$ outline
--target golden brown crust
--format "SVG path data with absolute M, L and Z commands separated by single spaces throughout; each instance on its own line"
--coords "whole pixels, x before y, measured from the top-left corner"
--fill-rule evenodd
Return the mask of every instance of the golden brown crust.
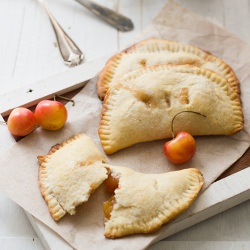
M 105 158 L 99 151 L 91 139 L 83 134 L 79 134 L 60 144 L 57 144 L 51 148 L 47 155 L 37 157 L 39 164 L 39 175 L 38 180 L 41 193 L 47 203 L 49 211 L 54 220 L 57 221 L 63 217 L 66 213 L 73 214 L 75 213 L 75 207 L 88 200 L 90 195 L 107 177 L 107 171 L 104 166 Z
M 140 233 L 147 234 L 159 229 L 162 225 L 167 223 L 175 218 L 189 208 L 198 195 L 203 185 L 204 181 L 202 174 L 198 169 L 193 168 L 159 174 L 145 174 L 137 172 L 127 168 L 110 166 L 113 175 L 119 178 L 119 186 L 115 191 L 115 195 L 114 197 L 115 203 L 110 214 L 110 218 L 106 218 L 104 235 L 108 238 L 117 238 L 132 234 L 136 234 Z
M 213 55 L 210 52 L 193 45 L 185 45 L 174 41 L 170 41 L 163 39 L 149 38 L 129 47 L 126 51 L 126 53 L 141 52 L 147 51 L 154 52 L 162 52 L 167 50 L 174 51 L 182 50 L 187 51 L 191 54 L 197 54 L 200 58 L 204 60 L 204 65 L 198 65 L 200 66 L 214 71 L 222 75 L 230 84 L 234 90 L 238 93 L 240 93 L 240 84 L 238 79 L 234 71 L 225 61 L 220 58 Z M 208 66 L 209 61 L 213 65 Z
M 53 145 L 47 155 L 37 157 L 39 164 L 39 185 L 43 196 L 48 205 L 49 211 L 54 220 L 58 221 L 67 213 L 74 214 L 76 206 L 87 201 L 90 195 L 110 174 L 119 180 L 118 184 L 115 188 L 114 205 L 110 211 L 110 217 L 106 218 L 104 235 L 108 238 L 117 238 L 132 234 L 143 233 L 150 233 L 160 228 L 163 224 L 167 223 L 189 208 L 198 195 L 203 185 L 204 181 L 202 174 L 198 169 L 193 168 L 161 174 L 148 174 L 140 173 L 128 168 L 113 166 L 106 164 L 103 155 L 99 152 L 94 143 L 90 138 L 83 134 L 79 134 L 60 144 Z
M 238 94 L 231 88 L 226 80 L 217 74 L 209 70 L 189 65 L 161 65 L 157 66 L 153 66 L 127 74 L 118 84 L 109 89 L 104 100 L 99 129 L 99 134 L 104 150 L 107 154 L 111 154 L 119 150 L 140 142 L 162 139 L 171 137 L 171 122 L 174 115 L 183 110 L 189 110 L 199 112 L 207 116 L 206 118 L 195 115 L 183 114 L 175 122 L 175 132 L 182 130 L 187 131 L 193 135 L 231 135 L 240 131 L 243 127 L 244 122 L 240 99 Z M 179 99 L 182 88 L 188 88 L 188 103 L 182 103 Z
M 123 75 L 136 69 L 143 68 L 146 61 L 147 65 L 166 64 L 189 64 L 210 69 L 222 75 L 226 79 L 227 79 L 231 87 L 238 93 L 240 93 L 239 81 L 230 66 L 221 59 L 195 46 L 180 43 L 173 41 L 152 38 L 150 39 L 144 40 L 135 44 L 121 52 L 116 54 L 111 58 L 108 61 L 99 76 L 97 87 L 97 92 L 100 99 L 103 100 L 108 88 L 116 81 L 120 79 Z
M 97 84 L 97 93 L 100 98 L 103 99 L 105 95 L 108 88 L 108 83 L 112 80 L 113 76 L 113 73 L 119 62 L 121 57 L 122 57 L 122 53 L 118 53 L 113 56 L 107 61 L 104 69 L 100 72 Z
M 131 46 L 125 50 L 124 51 L 129 54 L 129 53 L 140 52 L 149 52 L 151 53 L 168 51 L 175 52 L 181 51 L 180 50 L 188 52 L 191 54 L 195 54 L 201 58 L 204 58 L 212 53 L 205 51 L 201 49 L 196 46 L 185 44 L 172 40 L 161 39 L 155 38 L 150 38 L 141 41 Z
M 218 73 L 226 79 L 231 87 L 236 91 L 236 93 L 240 94 L 240 83 L 233 69 L 221 59 L 213 55 L 209 55 L 206 59 L 206 61 L 202 67 L 203 68 L 209 69 L 214 71 L 214 72 Z M 214 69 L 214 68 L 216 64 L 216 69 Z M 208 64 L 211 63 L 210 65 Z

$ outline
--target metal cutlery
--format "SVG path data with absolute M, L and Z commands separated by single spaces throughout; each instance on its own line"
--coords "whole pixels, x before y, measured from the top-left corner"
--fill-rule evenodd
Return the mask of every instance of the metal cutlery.
M 89 10 L 93 13 L 101 18 L 108 23 L 116 28 L 121 31 L 129 31 L 133 29 L 134 27 L 133 23 L 132 22 L 128 17 L 124 16 L 113 10 L 96 3 L 96 2 L 88 0 L 74 0 L 77 2 L 88 9 Z
M 63 29 L 45 4 L 43 0 L 38 0 L 38 1 L 44 8 L 49 18 L 55 32 L 58 44 L 60 51 L 61 54 L 65 63 L 66 64 L 70 66 L 76 66 L 82 63 L 83 59 L 84 59 L 84 55 L 77 45 L 75 43 L 68 35 Z
M 80 49 L 75 43 L 63 29 L 44 2 L 44 0 L 37 0 L 44 8 L 49 18 L 55 33 L 57 40 L 59 49 L 63 59 L 66 64 L 70 66 L 75 66 L 80 64 L 83 62 L 84 56 L 83 52 Z M 108 23 L 116 28 L 121 31 L 129 31 L 133 29 L 133 25 L 132 21 L 128 18 L 111 9 L 108 8 L 89 0 L 74 0 L 101 18 Z

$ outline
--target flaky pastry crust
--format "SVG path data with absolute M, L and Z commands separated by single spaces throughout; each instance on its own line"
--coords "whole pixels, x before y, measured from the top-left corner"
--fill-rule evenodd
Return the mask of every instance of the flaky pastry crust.
M 172 137 L 171 128 L 171 123 L 174 116 L 178 113 L 184 111 L 192 111 L 199 112 L 207 117 L 203 117 L 189 113 L 184 113 L 178 116 L 174 123 L 174 133 L 185 130 L 195 136 L 202 135 L 231 135 L 237 133 L 242 129 L 244 124 L 241 103 L 239 96 L 229 85 L 227 81 L 219 75 L 209 70 L 189 65 L 160 65 L 148 67 L 129 73 L 115 85 L 110 88 L 104 100 L 99 129 L 99 134 L 104 150 L 107 154 L 111 154 L 119 150 L 140 142 L 156 140 L 168 138 Z
M 150 39 L 144 40 L 111 57 L 107 62 L 105 66 L 99 75 L 99 78 L 97 84 L 97 92 L 100 99 L 103 100 L 109 87 L 116 83 L 121 78 L 129 72 L 149 66 L 164 64 L 174 64 L 179 65 L 188 64 L 212 70 L 219 74 L 227 80 L 232 88 L 238 93 L 240 92 L 239 82 L 232 68 L 225 62 L 221 59 L 195 46 L 180 43 L 161 39 L 152 38 Z
M 114 194 L 114 202 L 111 209 L 109 218 L 105 218 L 104 236 L 108 238 L 117 238 L 132 234 L 145 233 L 150 233 L 160 228 L 163 224 L 167 223 L 189 208 L 198 195 L 203 185 L 204 181 L 202 174 L 198 169 L 194 168 L 158 174 L 147 174 L 137 172 L 129 168 L 109 165 L 94 143 L 89 137 L 83 134 L 79 134 L 60 144 L 53 146 L 47 155 L 37 157 L 40 165 L 39 172 L 39 185 L 43 196 L 49 208 L 49 212 L 55 221 L 59 220 L 67 213 L 74 214 L 77 206 L 84 202 L 87 202 L 89 197 L 100 184 L 111 175 L 118 180 L 118 185 L 115 189 Z
M 192 168 L 160 174 L 148 174 L 140 173 L 128 168 L 110 166 L 111 171 L 114 176 L 119 179 L 119 185 L 114 194 L 115 201 L 109 219 L 106 218 L 104 235 L 108 238 L 117 238 L 132 234 L 144 233 L 149 233 L 159 229 L 164 224 L 172 220 L 189 208 L 199 193 L 203 185 L 204 181 L 202 174 L 198 169 Z
M 37 157 L 39 162 L 39 185 L 41 193 L 47 204 L 51 215 L 55 221 L 59 220 L 67 213 L 73 215 L 77 206 L 87 201 L 89 197 L 95 190 L 107 177 L 107 171 L 103 163 L 107 160 L 100 152 L 92 140 L 84 134 L 79 134 L 60 144 L 53 146 L 49 152 L 45 155 Z

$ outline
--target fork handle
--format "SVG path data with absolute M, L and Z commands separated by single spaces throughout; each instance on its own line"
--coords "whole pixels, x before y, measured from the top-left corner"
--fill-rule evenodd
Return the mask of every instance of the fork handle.
M 55 32 L 58 43 L 59 49 L 65 63 L 71 66 L 72 66 L 80 64 L 83 59 L 83 54 L 79 48 L 63 29 L 57 21 L 53 15 L 44 3 L 42 3 L 43 6 L 48 15 L 53 28 Z
M 113 10 L 96 3 L 94 1 L 84 0 L 74 0 L 77 2 L 88 9 L 89 10 L 116 28 L 121 31 L 128 31 L 132 30 L 134 26 L 133 25 L 132 21 L 127 17 L 123 15 L 122 15 L 117 12 Z

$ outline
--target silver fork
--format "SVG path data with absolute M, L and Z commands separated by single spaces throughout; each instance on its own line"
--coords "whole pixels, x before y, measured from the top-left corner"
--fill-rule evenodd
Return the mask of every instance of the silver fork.
M 60 25 L 46 5 L 43 0 L 37 0 L 44 8 L 49 18 L 55 32 L 58 44 L 59 49 L 65 63 L 69 66 L 76 66 L 82 63 L 84 58 L 84 55 L 77 45 L 75 43 L 67 34 Z

